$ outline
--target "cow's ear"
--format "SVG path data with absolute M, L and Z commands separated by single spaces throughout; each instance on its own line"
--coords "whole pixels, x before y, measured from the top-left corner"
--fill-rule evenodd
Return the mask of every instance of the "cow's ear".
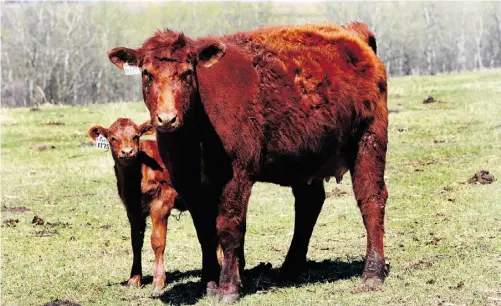
M 199 64 L 204 67 L 210 67 L 216 63 L 225 55 L 226 51 L 226 46 L 222 43 L 213 43 L 203 46 L 198 49 L 197 56 L 197 60 Z
M 104 128 L 101 126 L 97 125 L 92 127 L 88 130 L 88 134 L 91 138 L 95 140 L 100 134 L 107 138 L 108 134 L 108 129 Z
M 154 134 L 155 130 L 150 120 L 148 120 L 139 126 L 140 134 L 143 135 L 150 135 Z
M 127 48 L 123 47 L 117 47 L 108 51 L 108 56 L 110 61 L 119 68 L 122 69 L 124 64 L 127 63 L 131 65 L 138 66 L 139 63 L 138 58 L 139 58 L 137 50 Z

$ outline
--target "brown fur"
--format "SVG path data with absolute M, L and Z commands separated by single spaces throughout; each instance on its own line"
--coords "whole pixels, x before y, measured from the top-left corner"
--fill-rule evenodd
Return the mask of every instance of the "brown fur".
M 240 273 L 245 263 L 243 252 L 247 206 L 253 183 L 259 181 L 291 186 L 295 197 L 296 219 L 293 240 L 281 272 L 285 277 L 297 274 L 305 262 L 309 240 L 325 197 L 322 179 L 335 176 L 339 181 L 348 169 L 351 173 L 354 191 L 367 229 L 367 255 L 363 278 L 369 285 L 382 282 L 384 274 L 383 236 L 384 232 L 384 210 L 387 194 L 384 178 L 388 123 L 386 74 L 384 65 L 377 56 L 374 36 L 363 23 L 353 23 L 345 27 L 331 25 L 277 26 L 221 37 L 210 37 L 193 40 L 173 31 L 159 31 L 136 50 L 119 47 L 109 51 L 110 60 L 119 67 L 125 61 L 142 66 L 144 99 L 156 129 L 160 153 L 172 174 L 174 186 L 189 203 L 203 252 L 203 278 L 211 289 L 219 282 L 218 292 L 226 302 L 237 298 L 240 285 Z M 219 278 L 214 252 L 218 239 L 222 245 L 225 257 Z M 198 190 L 195 196 L 187 187 Z

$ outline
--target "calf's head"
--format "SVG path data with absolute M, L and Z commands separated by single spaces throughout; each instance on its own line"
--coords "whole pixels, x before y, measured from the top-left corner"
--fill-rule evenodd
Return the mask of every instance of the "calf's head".
M 139 152 L 139 142 L 140 136 L 153 133 L 154 129 L 150 122 L 148 121 L 138 126 L 131 120 L 127 118 L 118 118 L 108 129 L 98 125 L 91 127 L 88 132 L 90 137 L 95 140 L 100 134 L 107 138 L 108 142 L 109 142 L 113 158 L 121 164 L 125 165 L 130 164 L 136 160 Z
M 210 67 L 219 61 L 224 56 L 226 49 L 224 44 L 216 40 L 194 41 L 186 37 L 182 33 L 178 33 L 168 30 L 160 31 L 144 42 L 141 48 L 133 49 L 122 47 L 116 47 L 109 51 L 108 55 L 111 62 L 121 69 L 127 64 L 138 66 L 142 69 L 142 87 L 144 101 L 150 112 L 151 120 L 156 129 L 162 132 L 171 132 L 181 127 L 192 110 L 193 103 L 198 96 L 197 67 Z

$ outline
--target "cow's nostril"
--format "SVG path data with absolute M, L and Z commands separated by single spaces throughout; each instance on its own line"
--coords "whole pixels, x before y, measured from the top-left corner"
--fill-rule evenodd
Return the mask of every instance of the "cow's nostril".
M 176 112 L 170 111 L 172 112 L 159 113 L 157 116 L 157 121 L 159 126 L 169 127 L 175 124 L 177 120 L 177 116 Z

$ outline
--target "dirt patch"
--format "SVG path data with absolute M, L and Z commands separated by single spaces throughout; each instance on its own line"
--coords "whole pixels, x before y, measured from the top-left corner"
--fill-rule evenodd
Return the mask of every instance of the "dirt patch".
M 494 182 L 496 180 L 495 177 L 486 170 L 480 170 L 480 171 L 474 174 L 467 182 L 470 184 L 490 184 Z
M 394 113 L 399 113 L 402 111 L 400 110 L 395 109 L 392 109 L 388 110 L 388 112 L 389 114 Z
M 2 211 L 5 211 L 13 213 L 24 213 L 30 211 L 30 209 L 26 207 L 22 206 L 16 207 L 9 207 L 3 206 L 2 209 Z
M 18 219 L 14 219 L 10 218 L 5 220 L 4 219 L 2 227 L 16 227 L 19 222 L 19 220 Z
M 57 299 L 55 300 L 44 304 L 41 306 L 81 306 L 81 305 L 75 302 L 67 300 L 61 300 Z
M 433 237 L 431 240 L 426 242 L 425 244 L 428 245 L 438 245 L 438 243 L 443 239 L 438 237 Z
M 348 194 L 347 192 L 340 189 L 336 187 L 334 187 L 331 191 L 327 192 L 326 193 L 326 198 L 335 197 L 340 197 Z
M 430 96 L 427 97 L 427 98 L 423 100 L 423 104 L 440 103 L 447 103 L 444 101 L 436 100 L 434 97 Z
M 109 224 L 106 224 L 99 227 L 102 229 L 106 229 L 106 230 L 111 228 L 113 226 Z
M 58 222 L 48 222 L 45 224 L 49 227 L 61 227 L 65 228 L 70 226 L 70 223 L 57 221 Z
M 349 292 L 354 294 L 361 293 L 371 292 L 376 291 L 381 289 L 378 287 L 374 287 L 363 284 L 361 284 L 347 290 L 349 291 Z
M 40 151 L 44 151 L 52 149 L 53 149 L 57 148 L 53 145 L 42 144 L 38 146 L 38 150 Z
M 426 161 L 416 161 L 407 163 L 406 165 L 416 167 L 426 166 L 429 165 L 436 164 L 439 162 L 436 160 L 430 160 Z
M 464 282 L 462 281 L 460 281 L 457 285 L 453 286 L 449 286 L 449 289 L 462 289 L 464 286 Z
M 35 215 L 32 221 L 32 224 L 39 226 L 45 225 L 47 227 L 61 227 L 65 228 L 70 226 L 70 223 L 63 222 L 59 221 L 55 222 L 47 222 L 42 218 L 39 216 Z
M 37 231 L 33 234 L 37 237 L 49 237 L 55 234 L 58 234 L 57 230 L 50 230 L 44 229 L 40 231 Z
M 445 143 L 448 141 L 445 139 L 435 139 L 433 142 L 436 144 Z
M 427 96 L 429 97 L 423 100 L 423 104 L 424 104 L 434 103 L 439 102 L 432 97 L 433 96 Z
M 30 108 L 30 111 L 34 112 L 37 111 L 41 111 L 41 109 L 37 107 L 34 107 Z
M 79 147 L 91 147 L 95 146 L 95 141 L 86 141 L 88 142 L 84 142 L 80 143 Z
M 410 265 L 411 268 L 421 270 L 427 269 L 432 267 L 435 266 L 436 263 L 433 261 L 420 260 Z
M 39 217 L 40 216 L 35 215 L 32 221 L 32 224 L 38 225 L 40 226 L 45 224 L 45 220 L 44 222 L 43 218 Z
M 48 121 L 50 122 L 43 123 L 40 125 L 51 126 L 58 126 L 65 125 L 65 123 L 57 121 Z

